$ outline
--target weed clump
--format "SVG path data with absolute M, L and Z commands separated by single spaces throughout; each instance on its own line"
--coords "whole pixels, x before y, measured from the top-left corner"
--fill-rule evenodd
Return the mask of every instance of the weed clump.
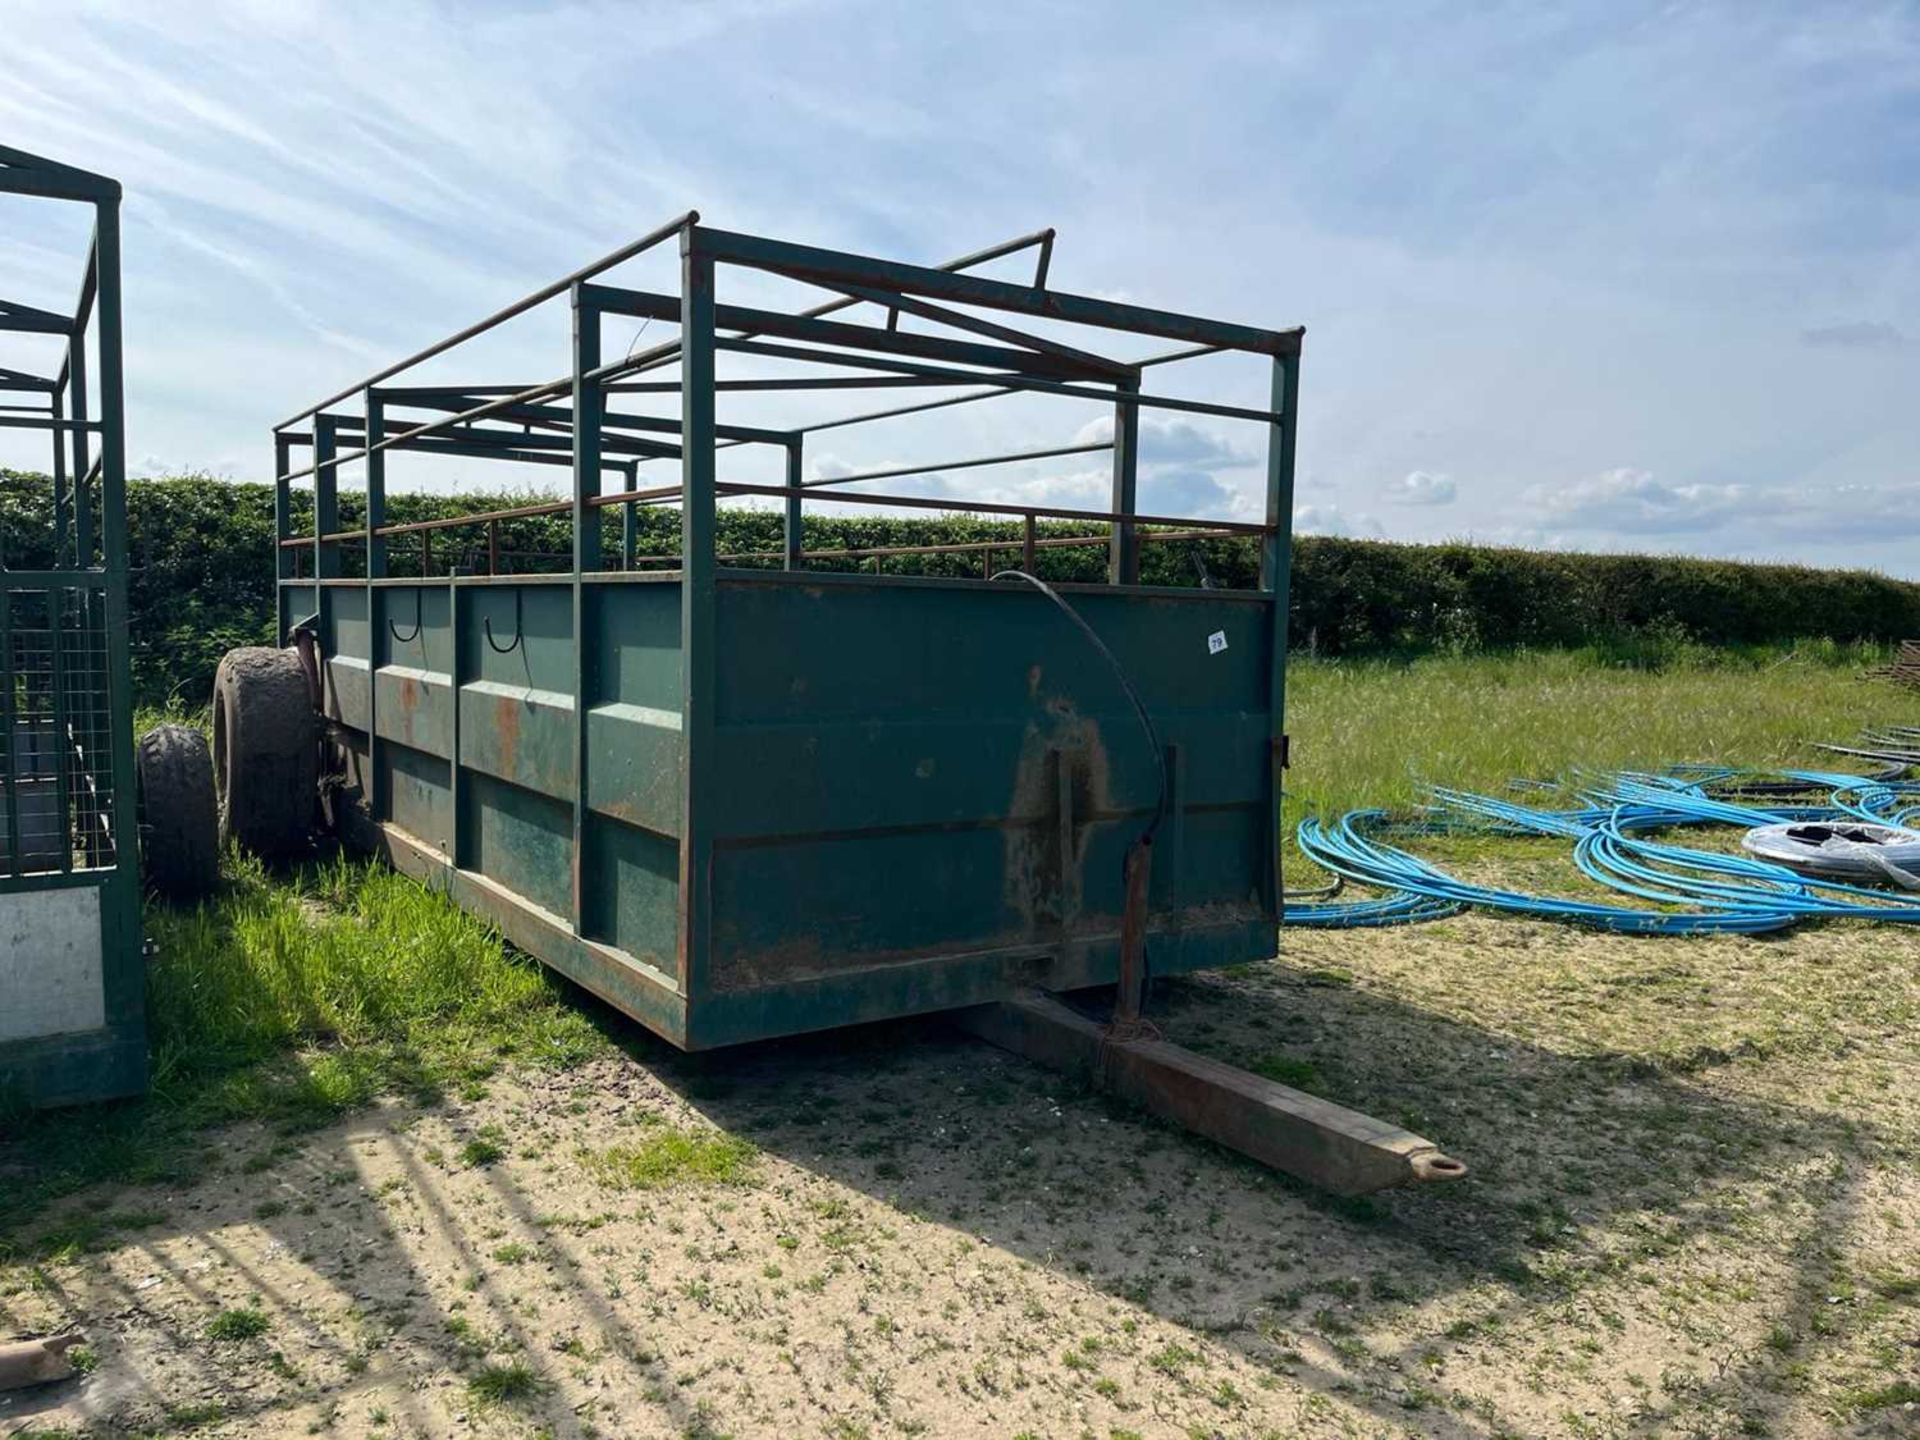
M 738 1185 L 750 1183 L 758 1160 L 758 1149 L 747 1141 L 720 1131 L 693 1131 L 666 1129 L 636 1144 L 611 1146 L 601 1151 L 582 1151 L 582 1163 L 601 1183 L 613 1188 L 650 1190 L 686 1185 Z
M 549 1384 L 524 1362 L 517 1361 L 507 1364 L 488 1364 L 468 1380 L 468 1390 L 475 1400 L 484 1404 L 498 1404 L 532 1397 L 548 1390 Z
M 236 1343 L 257 1338 L 267 1333 L 271 1326 L 270 1318 L 255 1306 L 222 1310 L 207 1326 L 207 1336 L 214 1341 Z

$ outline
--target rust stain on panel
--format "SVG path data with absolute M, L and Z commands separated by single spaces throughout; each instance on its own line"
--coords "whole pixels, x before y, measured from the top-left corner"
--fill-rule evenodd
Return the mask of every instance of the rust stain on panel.
M 499 697 L 493 703 L 494 721 L 501 767 L 510 773 L 517 773 L 515 764 L 519 739 L 521 712 L 520 702 L 510 697 Z
M 1068 700 L 1054 696 L 1026 729 L 1009 802 L 1008 817 L 1017 822 L 1005 829 L 1005 899 L 1009 908 L 1024 919 L 1034 940 L 1061 934 L 1079 909 L 1084 888 L 1082 874 L 1091 817 L 1110 807 L 1109 761 L 1098 722 L 1079 714 Z M 1063 826 L 1060 766 L 1066 767 L 1065 800 L 1068 823 Z

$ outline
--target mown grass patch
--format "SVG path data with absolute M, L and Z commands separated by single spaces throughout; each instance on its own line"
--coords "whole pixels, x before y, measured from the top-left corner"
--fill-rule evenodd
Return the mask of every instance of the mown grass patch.
M 760 1152 L 748 1141 L 719 1131 L 664 1129 L 638 1143 L 580 1152 L 583 1165 L 599 1182 L 612 1188 L 649 1190 L 688 1185 L 742 1185 L 752 1182 Z
M 0 1119 L 0 1253 L 40 1253 L 45 1246 L 14 1234 L 24 1219 L 53 1198 L 93 1182 L 180 1182 L 205 1174 L 210 1160 L 199 1137 L 207 1127 L 240 1120 L 261 1121 L 288 1135 L 322 1126 L 384 1094 L 401 1093 L 427 1103 L 510 1062 L 565 1069 L 601 1052 L 609 1043 L 578 996 L 445 897 L 377 864 L 338 856 L 274 876 L 243 857 L 229 855 L 223 893 L 196 908 L 149 907 L 145 926 L 154 951 L 147 976 L 153 1093 L 141 1102 Z

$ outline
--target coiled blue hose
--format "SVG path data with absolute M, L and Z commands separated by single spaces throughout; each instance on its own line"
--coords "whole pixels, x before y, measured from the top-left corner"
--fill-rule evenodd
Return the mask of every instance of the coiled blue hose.
M 1920 785 L 1835 772 L 1794 771 L 1768 776 L 1722 768 L 1689 766 L 1658 773 L 1627 772 L 1576 777 L 1572 792 L 1580 808 L 1552 809 L 1442 788 L 1419 822 L 1393 821 L 1381 810 L 1356 810 L 1329 822 L 1310 817 L 1295 832 L 1301 855 L 1331 874 L 1382 893 L 1370 899 L 1286 905 L 1283 924 L 1338 929 L 1439 919 L 1470 907 L 1579 924 L 1618 933 L 1659 935 L 1750 934 L 1779 930 L 1805 919 L 1844 918 L 1920 924 L 1920 903 L 1914 897 L 1805 876 L 1752 856 L 1705 850 L 1648 838 L 1645 832 L 1697 826 L 1755 826 L 1852 818 L 1897 825 L 1920 814 Z M 1508 890 L 1468 882 L 1387 841 L 1387 836 L 1461 829 L 1570 839 L 1574 865 L 1586 878 L 1654 909 Z M 1825 791 L 1825 804 L 1788 803 L 1789 798 Z M 1769 800 L 1764 808 L 1727 797 L 1743 792 Z

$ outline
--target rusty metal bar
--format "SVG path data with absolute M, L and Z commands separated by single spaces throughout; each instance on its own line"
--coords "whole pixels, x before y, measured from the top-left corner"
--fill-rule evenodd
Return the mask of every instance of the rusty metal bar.
M 1021 392 L 1011 386 L 995 386 L 989 389 L 977 391 L 961 396 L 950 397 L 832 419 L 798 427 L 794 433 L 807 434 L 869 422 L 1002 397 Z M 1224 353 L 1223 348 L 1212 344 L 1184 348 L 1130 362 L 1137 370 L 1212 354 Z
M 876 556 L 892 558 L 916 555 L 957 554 L 1009 549 L 1013 543 L 1005 539 L 920 545 L 804 550 L 799 559 L 864 559 Z M 1206 541 L 1228 541 L 1238 537 L 1228 532 L 1187 530 L 1183 531 L 1142 531 L 1138 538 L 1145 542 Z M 1033 541 L 1033 549 L 1089 547 L 1106 547 L 1110 539 L 1103 534 L 1081 536 L 1041 537 Z M 750 551 L 726 553 L 718 557 L 724 564 L 745 560 L 778 560 L 783 558 L 783 551 Z M 638 563 L 677 560 L 674 556 L 638 556 Z M 1025 567 L 1032 574 L 1033 566 L 1022 541 L 1023 556 L 1030 561 Z
M 1125 518 L 1114 512 L 1021 506 L 969 501 L 951 501 L 932 498 L 822 492 L 813 485 L 797 487 L 722 482 L 716 487 L 719 494 L 752 494 L 785 497 L 797 492 L 822 500 L 892 507 L 1110 523 Z M 382 526 L 380 534 L 388 536 L 497 521 L 564 513 L 572 509 L 572 501 L 554 501 L 507 509 Z M 682 487 L 672 485 L 589 497 L 587 504 L 593 508 L 679 498 Z M 1209 521 L 1203 523 L 1224 535 L 1266 535 L 1268 526 L 1249 522 Z M 1137 524 L 1182 527 L 1194 524 L 1187 518 L 1136 514 L 1131 517 Z M 364 530 L 325 533 L 317 538 L 325 542 L 365 540 Z M 298 537 L 283 544 L 313 544 L 316 537 Z
M 1468 1168 L 1424 1137 L 1155 1038 L 1116 1038 L 1107 1028 L 1050 996 L 1037 994 L 959 1012 L 955 1018 L 969 1032 L 1012 1052 L 1101 1086 L 1116 1096 L 1267 1165 L 1343 1195 L 1360 1195 L 1400 1185 L 1460 1179 Z
M 1104 370 L 1113 380 L 1137 379 L 1135 371 L 1126 363 L 944 307 L 900 293 L 850 282 L 839 282 L 832 287 L 851 297 L 884 306 L 891 312 L 902 311 L 945 325 L 1009 343 L 1095 370 Z
M 980 373 L 903 360 L 895 360 L 758 341 L 721 339 L 719 347 L 733 352 L 812 363 L 889 371 L 903 374 L 947 377 L 956 384 L 976 384 L 988 380 L 998 387 L 1084 399 L 1096 402 L 1200 414 L 1271 424 L 1277 419 L 1274 411 L 1218 404 L 1182 398 L 1097 390 L 1063 381 L 1001 373 Z
M 934 299 L 1103 328 L 1277 355 L 1298 348 L 1299 330 L 1274 331 L 1020 285 L 705 227 L 696 226 L 688 232 L 718 261 L 771 272 L 833 288 L 843 281 L 880 286 Z
M 807 488 L 842 485 L 889 478 L 897 478 L 953 470 L 976 468 L 1109 450 L 1114 447 L 1112 442 L 1088 443 L 945 462 L 914 465 L 840 475 L 803 482 Z
M 1056 232 L 1050 227 L 1039 231 L 988 247 L 935 267 L 941 271 L 958 272 L 1036 245 L 1040 247 L 1042 258 L 1037 272 L 1043 279 Z M 804 320 L 815 319 L 850 308 L 861 302 L 849 297 L 826 302 L 799 313 L 796 318 Z M 625 373 L 639 373 L 662 365 L 674 363 L 678 354 L 667 354 L 634 366 Z M 747 329 L 740 331 L 740 338 L 752 337 L 762 332 Z
M 1141 1023 L 1146 974 L 1146 947 L 1148 916 L 1148 896 L 1151 880 L 1153 840 L 1149 833 L 1129 846 L 1124 863 L 1124 894 L 1121 924 L 1117 986 L 1113 1023 L 1117 1033 L 1124 1033 Z
M 816 499 L 887 507 L 931 509 L 960 513 L 997 514 L 1017 517 L 1031 514 L 1043 518 L 1090 521 L 1111 523 L 1130 518 L 1138 524 L 1185 526 L 1194 523 L 1188 518 L 1136 514 L 1128 517 L 1115 512 L 1009 505 L 985 502 L 940 500 L 936 498 L 834 493 L 807 486 L 804 492 Z M 781 497 L 788 494 L 788 487 L 723 481 L 718 488 L 722 494 L 751 494 Z M 1269 525 L 1249 522 L 1207 521 L 1209 526 L 1226 532 L 1253 535 L 1271 534 Z M 646 498 L 650 492 L 641 492 L 625 499 Z
M 891 376 L 780 377 L 747 378 L 715 381 L 716 392 L 750 392 L 815 391 L 874 388 L 941 388 L 953 382 L 893 374 Z M 611 394 L 678 394 L 681 388 L 677 381 L 615 383 L 606 387 Z
M 274 429 L 284 429 L 389 378 L 461 344 L 549 300 L 568 292 L 572 286 L 634 257 L 666 239 L 698 223 L 699 212 L 692 210 L 555 282 L 536 291 L 459 332 L 432 345 L 281 421 Z
M 731 304 L 716 304 L 716 323 L 744 334 L 739 338 L 720 338 L 722 348 L 747 351 L 763 342 L 746 337 L 768 335 L 851 351 L 866 350 L 1009 372 L 1019 375 L 1070 380 L 1112 381 L 1130 376 L 1116 373 L 1117 363 L 1092 356 L 1085 361 L 1026 348 L 995 345 L 920 332 L 891 331 L 842 321 L 832 321 Z M 652 318 L 673 318 L 673 297 L 620 287 L 590 285 L 582 287 L 606 313 Z M 865 357 L 822 362 L 844 365 L 866 365 Z M 615 362 L 608 372 L 621 369 L 627 362 Z

